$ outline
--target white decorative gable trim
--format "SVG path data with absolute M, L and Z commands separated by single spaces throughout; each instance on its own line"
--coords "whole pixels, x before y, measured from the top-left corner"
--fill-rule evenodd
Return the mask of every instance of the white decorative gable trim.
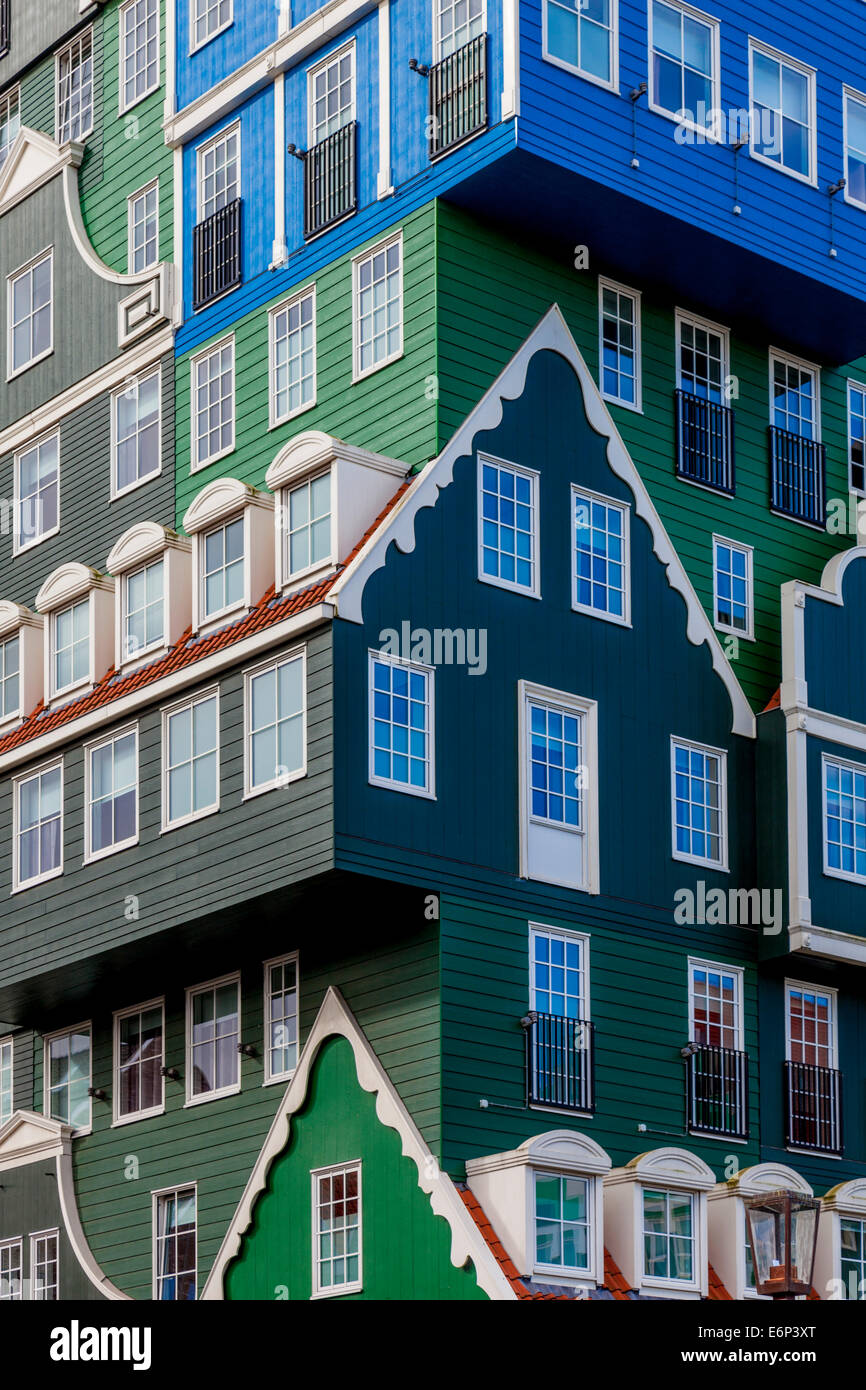
M 742 1169 L 726 1182 L 719 1183 L 710 1195 L 711 1200 L 733 1194 L 745 1198 L 783 1189 L 794 1191 L 802 1195 L 812 1197 L 813 1189 L 801 1174 L 784 1164 L 772 1162 L 768 1162 Z
M 41 614 L 51 613 L 88 594 L 95 589 L 105 590 L 111 592 L 113 588 L 113 581 L 94 570 L 78 562 L 70 562 L 55 569 L 43 583 L 36 597 L 36 607 Z
M 686 1150 L 674 1147 L 668 1147 L 649 1151 L 634 1158 L 625 1167 L 612 1171 L 606 1180 L 607 1184 L 613 1185 L 632 1182 L 646 1183 L 695 1192 L 708 1191 L 717 1183 L 711 1168 L 698 1156 Z
M 553 1130 L 526 1140 L 517 1149 L 466 1161 L 466 1171 L 470 1180 L 478 1176 L 517 1167 L 547 1168 L 552 1170 L 585 1174 L 605 1174 L 611 1169 L 612 1160 L 596 1141 L 584 1134 L 563 1130 Z
M 407 471 L 404 463 L 382 455 L 346 444 L 340 440 L 321 431 L 308 431 L 293 438 L 280 450 L 267 470 L 266 479 L 267 486 L 274 491 L 319 468 L 338 460 L 358 464 L 398 477 L 404 477 Z
M 26 607 L 7 600 L 8 601 L 0 601 L 0 639 L 4 639 L 18 631 L 23 627 L 32 627 L 41 630 L 43 626 L 42 618 Z
M 866 1178 L 861 1177 L 836 1186 L 828 1191 L 823 1198 L 823 1209 L 837 1211 L 841 1214 L 856 1217 L 862 1220 L 866 1220 Z
M 223 1279 L 228 1265 L 240 1249 L 242 1236 L 251 1224 L 255 1201 L 265 1188 L 271 1163 L 284 1151 L 289 1139 L 291 1120 L 306 1100 L 312 1069 L 322 1044 L 331 1036 L 343 1036 L 352 1047 L 359 1083 L 363 1089 L 376 1095 L 376 1116 L 383 1125 L 396 1131 L 402 1140 L 402 1154 L 416 1163 L 419 1188 L 429 1196 L 432 1211 L 447 1221 L 451 1231 L 451 1264 L 462 1269 L 471 1258 L 480 1288 L 495 1300 L 517 1298 L 448 1175 L 442 1172 L 339 990 L 329 987 L 290 1082 L 202 1292 L 202 1299 L 219 1300 L 223 1298 Z
M 439 492 L 452 482 L 455 461 L 472 453 L 476 434 L 495 430 L 502 420 L 504 401 L 517 399 L 523 392 L 530 363 L 537 353 L 547 350 L 560 354 L 572 367 L 581 385 L 585 410 L 591 427 L 606 440 L 608 465 L 632 489 L 636 513 L 650 526 L 655 554 L 666 569 L 668 582 L 684 599 L 687 612 L 687 638 L 693 645 L 708 644 L 714 669 L 728 691 L 732 708 L 732 732 L 755 738 L 755 718 L 712 625 L 699 600 L 593 378 L 557 305 L 551 307 L 439 456 L 420 473 L 393 510 L 338 579 L 331 592 L 337 603 L 339 617 L 361 624 L 364 587 L 370 576 L 384 565 L 389 545 L 394 542 L 403 553 L 411 553 L 416 545 L 415 518 L 422 508 L 436 506 Z
M 273 498 L 249 485 L 232 478 L 220 478 L 207 485 L 194 499 L 183 518 L 183 529 L 191 535 L 213 526 L 250 506 L 273 510 L 274 502 Z
M 61 147 L 46 134 L 31 128 L 21 126 L 0 172 L 0 217 L 67 168 L 75 169 L 80 165 L 84 152 L 84 144 L 71 142 Z
M 171 530 L 156 523 L 145 521 L 136 524 L 127 530 L 114 545 L 106 561 L 106 568 L 109 573 L 116 576 L 129 572 L 170 549 L 191 550 L 190 541 Z

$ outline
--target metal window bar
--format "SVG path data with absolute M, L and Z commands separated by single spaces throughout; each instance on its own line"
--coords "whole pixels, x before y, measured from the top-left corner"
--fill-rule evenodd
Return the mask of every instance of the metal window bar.
M 678 389 L 675 393 L 676 409 L 677 443 L 676 471 L 679 476 L 733 496 L 735 490 L 734 469 L 734 413 L 731 408 Z
M 794 518 L 823 526 L 825 522 L 825 450 L 824 445 L 777 426 L 770 426 L 771 486 L 771 504 L 774 509 Z
M 239 284 L 242 278 L 242 199 L 235 199 L 196 226 L 193 235 L 194 265 L 194 309 L 200 308 Z
M 786 1061 L 785 1066 L 786 1117 L 786 1142 L 796 1147 L 841 1155 L 843 1151 L 842 1138 L 842 1115 L 841 1074 L 838 1070 L 805 1063 Z
M 429 154 L 432 159 L 446 152 L 486 127 L 488 122 L 486 56 L 487 34 L 481 34 L 451 54 L 431 66 L 429 73 Z
M 353 121 L 345 125 L 310 148 L 304 156 L 304 236 L 307 240 L 356 210 L 357 204 L 357 122 Z
M 688 1057 L 686 1065 L 688 1124 L 690 1130 L 739 1138 L 748 1137 L 748 1058 L 745 1052 L 719 1046 L 701 1045 Z
M 527 1094 L 528 1102 L 591 1113 L 594 1105 L 593 1024 L 578 1019 L 533 1012 L 528 1015 L 526 1030 Z

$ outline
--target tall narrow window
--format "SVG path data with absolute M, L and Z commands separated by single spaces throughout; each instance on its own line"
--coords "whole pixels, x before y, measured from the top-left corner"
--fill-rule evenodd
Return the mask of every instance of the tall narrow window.
M 156 265 L 159 259 L 159 181 L 155 181 L 131 196 L 127 204 L 128 230 L 128 270 L 130 274 L 138 274 Z
M 120 82 L 121 98 L 119 108 L 121 113 L 134 105 L 159 86 L 159 0 L 131 0 L 120 9 Z
M 206 533 L 202 539 L 201 610 L 203 619 L 208 620 L 243 604 L 245 587 L 244 518 L 239 517 Z
M 224 456 L 234 449 L 234 339 L 228 339 L 192 360 L 193 426 L 193 471 Z
M 723 404 L 723 393 L 728 370 L 728 331 L 697 319 L 678 314 L 677 319 L 678 347 L 678 385 L 684 391 L 700 399 Z
M 89 1023 L 45 1039 L 45 1109 L 50 1118 L 59 1120 L 79 1130 L 89 1129 L 91 1122 L 91 1103 L 89 1093 L 91 1085 L 91 1031 Z
M 521 771 L 522 794 L 521 833 L 521 875 L 534 879 L 562 884 L 585 891 L 597 892 L 598 872 L 597 812 L 594 768 L 597 761 L 597 708 L 594 702 L 521 682 L 520 688 L 523 752 Z
M 164 1057 L 164 1010 L 162 1000 L 134 1008 L 115 1015 L 114 1047 L 115 1051 L 115 1120 L 138 1118 L 162 1112 L 163 1104 L 163 1080 L 161 1071 Z
M 123 576 L 123 646 L 124 660 L 132 660 L 162 647 L 165 642 L 165 561 L 161 558 Z
M 534 1174 L 536 1263 L 547 1268 L 569 1272 L 585 1271 L 589 1266 L 591 1245 L 589 1184 L 587 1179 L 571 1175 L 538 1172 Z
M 575 73 L 582 77 L 606 85 L 613 85 L 617 59 L 617 0 L 543 0 L 544 58 Z M 460 12 L 466 8 L 457 3 L 456 7 Z
M 13 1039 L 0 1039 L 0 1128 L 10 1118 L 13 1108 Z
M 866 765 L 831 758 L 825 755 L 823 759 L 824 799 L 824 871 L 836 876 L 866 880 Z
M 847 1300 L 866 1300 L 866 1221 L 860 1219 L 840 1217 L 840 1233 L 841 1277 L 843 1284 L 843 1298 Z
M 720 537 L 713 537 L 715 625 L 718 630 L 751 638 L 753 634 L 753 603 L 752 548 Z
M 690 963 L 689 971 L 690 993 L 690 1040 L 702 1046 L 740 1050 L 742 1043 L 741 1018 L 741 972 L 730 970 L 700 961 Z
M 354 380 L 386 365 L 401 355 L 403 350 L 402 239 L 398 236 L 353 261 Z
M 247 731 L 246 754 L 246 787 L 248 795 L 285 785 L 305 772 L 305 660 L 301 652 L 246 674 L 245 702 Z
M 309 142 L 313 146 L 343 127 L 354 119 L 354 43 L 312 70 L 309 75 L 310 91 L 310 129 Z
M 691 1194 L 643 1189 L 644 1275 L 656 1279 L 692 1283 L 694 1279 L 695 1232 L 694 1227 L 694 1198 Z
M 296 1066 L 298 1051 L 298 955 L 294 953 L 265 963 L 266 1081 L 285 1079 L 291 1076 Z
M 219 719 L 218 694 L 215 689 L 164 712 L 163 719 L 163 827 L 176 827 L 218 809 L 219 801 Z
M 0 724 L 15 717 L 21 713 L 20 676 L 20 639 L 16 636 L 7 639 L 0 644 Z
M 155 1234 L 154 1257 L 154 1295 L 158 1301 L 190 1301 L 196 1299 L 197 1267 L 197 1219 L 195 1186 L 155 1194 L 154 1230 Z
M 15 526 L 14 549 L 18 553 L 54 534 L 59 528 L 59 434 L 54 434 L 15 455 Z
M 671 742 L 673 825 L 673 858 L 723 869 L 727 868 L 726 795 L 726 756 L 724 752 L 672 738 Z
M 93 85 L 92 30 L 88 29 L 56 55 L 56 137 L 58 144 L 82 140 L 93 131 Z
M 348 1293 L 360 1290 L 362 1277 L 361 1177 L 361 1167 L 359 1163 L 316 1171 L 312 1174 L 314 1222 L 314 1269 L 313 1296 Z
M 86 598 L 51 615 L 53 642 L 53 694 L 58 695 L 88 681 L 90 677 L 90 600 Z
M 574 535 L 572 604 L 575 610 L 622 623 L 629 622 L 629 509 L 626 505 L 573 487 Z
M 585 1020 L 588 1012 L 588 938 L 567 932 L 533 926 L 530 935 L 531 967 L 530 1009 L 553 1016 Z
M 849 488 L 858 493 L 866 493 L 866 385 L 849 381 L 848 386 L 848 440 L 849 462 Z
M 59 1232 L 55 1230 L 31 1236 L 31 1275 L 32 1299 L 38 1301 L 55 1301 L 59 1299 Z
M 845 199 L 862 207 L 866 207 L 866 97 L 844 88 L 844 116 L 846 169 Z
M 20 96 L 19 87 L 15 87 L 0 96 L 0 168 L 1 170 L 20 128 Z
M 91 860 L 138 842 L 138 736 L 136 728 L 115 735 L 86 750 L 85 765 L 85 799 L 87 807 L 87 818 L 85 834 L 85 860 Z
M 22 1261 L 22 1242 L 20 1238 L 0 1242 L 0 1301 L 21 1301 L 23 1297 Z
M 479 580 L 535 595 L 539 593 L 538 555 L 539 551 L 539 480 L 536 472 L 478 454 L 478 506 Z
M 25 775 L 14 782 L 14 861 L 13 884 L 15 889 L 24 888 L 62 873 L 63 801 L 63 781 L 62 762 L 57 762 L 34 773 Z
M 157 370 L 131 382 L 113 396 L 114 462 L 113 495 L 117 496 L 160 472 L 161 465 L 161 410 L 160 406 L 161 372 Z
M 198 219 L 200 223 L 240 197 L 240 125 L 234 125 L 198 149 L 197 154 L 198 182 Z
M 190 0 L 192 30 L 191 35 L 191 49 L 199 47 L 231 25 L 233 21 L 233 0 Z
M 600 383 L 603 396 L 610 401 L 637 410 L 641 409 L 640 324 L 640 295 L 599 278 Z
M 798 178 L 812 182 L 815 176 L 815 70 L 750 40 L 751 152 L 754 157 L 771 164 Z
M 719 21 L 688 5 L 661 0 L 650 0 L 650 107 L 657 112 L 685 120 L 701 129 L 709 129 L 710 113 L 717 104 L 719 61 Z
M 238 1090 L 240 1086 L 239 1056 L 240 1016 L 239 977 L 235 975 L 194 989 L 187 992 L 187 1099 L 210 1098 Z
M 371 731 L 369 765 L 369 779 L 372 784 L 419 794 L 433 795 L 433 672 L 429 668 L 413 666 L 371 651 L 370 658 L 370 711 Z
M 836 1063 L 835 1014 L 835 992 L 819 990 L 808 985 L 788 984 L 786 988 L 786 1019 L 787 1023 L 786 1052 L 789 1061 L 815 1067 L 834 1068 Z
M 484 32 L 484 0 L 436 0 L 434 22 L 436 59 L 440 60 L 450 55 Z
M 285 491 L 284 541 L 285 545 L 285 573 L 287 578 L 293 578 L 319 568 L 332 560 L 331 521 L 331 479 L 329 471 Z
M 771 423 L 775 426 L 805 439 L 816 440 L 820 437 L 818 399 L 818 381 L 817 370 L 810 365 L 777 355 L 771 354 L 771 382 L 772 386 Z
M 8 294 L 7 379 L 40 361 L 53 351 L 53 252 L 49 251 L 8 277 Z
M 275 425 L 283 422 L 315 403 L 316 390 L 315 329 L 315 288 L 270 312 L 271 338 L 271 423 Z

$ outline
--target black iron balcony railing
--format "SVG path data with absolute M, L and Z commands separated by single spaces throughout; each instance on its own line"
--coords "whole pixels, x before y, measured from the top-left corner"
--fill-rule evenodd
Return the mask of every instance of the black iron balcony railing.
M 585 1021 L 532 1011 L 524 1021 L 526 1038 L 527 1096 L 528 1103 L 586 1112 L 594 1109 L 593 1049 L 593 1025 Z
M 429 152 L 431 159 L 443 154 L 486 127 L 488 122 L 486 57 L 487 35 L 482 33 L 451 54 L 431 66 L 429 73 Z
M 303 156 L 304 166 L 304 238 L 309 239 L 355 211 L 357 204 L 357 122 L 352 121 L 313 145 Z
M 676 393 L 677 453 L 676 471 L 679 476 L 728 494 L 734 494 L 734 415 L 731 408 L 678 389 Z
M 699 1045 L 686 1059 L 687 1116 L 688 1130 L 745 1139 L 748 1135 L 748 1058 L 746 1053 L 719 1046 Z
M 194 287 L 194 308 L 199 309 L 240 283 L 242 278 L 242 199 L 235 199 L 194 227 L 193 235 Z
M 10 44 L 10 18 L 11 0 L 0 0 L 0 58 L 4 57 L 9 52 Z
M 838 1070 L 799 1062 L 785 1061 L 786 1119 L 786 1142 L 795 1147 L 842 1155 L 842 1117 L 841 1074 Z
M 776 426 L 769 426 L 769 442 L 771 466 L 771 504 L 774 509 L 796 519 L 823 526 L 825 522 L 825 450 L 824 445 Z

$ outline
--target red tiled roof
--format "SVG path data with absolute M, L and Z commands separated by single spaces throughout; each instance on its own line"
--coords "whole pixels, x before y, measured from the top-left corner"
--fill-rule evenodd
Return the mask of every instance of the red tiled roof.
M 712 1300 L 733 1301 L 730 1294 L 722 1283 L 711 1264 L 708 1264 L 708 1299 Z
M 773 694 L 762 712 L 766 712 L 780 707 L 780 694 L 781 686 Z

